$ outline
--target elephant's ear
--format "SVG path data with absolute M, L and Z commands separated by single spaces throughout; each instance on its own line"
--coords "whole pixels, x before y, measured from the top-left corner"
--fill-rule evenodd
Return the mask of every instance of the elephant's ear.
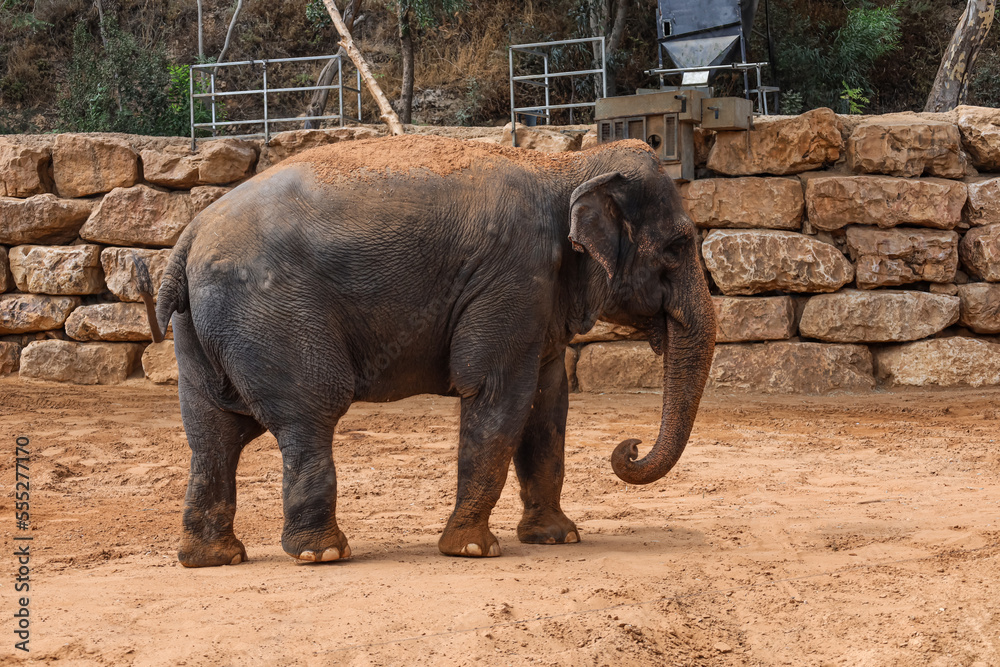
M 617 268 L 620 239 L 624 224 L 620 208 L 612 194 L 615 189 L 621 186 L 624 178 L 620 172 L 610 172 L 588 180 L 576 188 L 571 197 L 571 223 L 569 237 L 573 247 L 578 252 L 586 252 L 606 270 L 609 281 L 614 278 Z

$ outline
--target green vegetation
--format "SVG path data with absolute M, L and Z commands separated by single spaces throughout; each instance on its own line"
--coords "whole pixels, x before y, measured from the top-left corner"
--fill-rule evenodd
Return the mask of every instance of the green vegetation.
M 876 62 L 900 48 L 901 32 L 900 1 L 879 7 L 865 0 L 844 3 L 851 7 L 839 16 L 831 11 L 827 3 L 817 2 L 811 7 L 803 7 L 801 2 L 775 2 L 773 31 L 783 37 L 777 43 L 776 56 L 780 69 L 780 85 L 784 90 L 797 91 L 801 96 L 801 106 L 806 109 L 826 106 L 842 113 L 862 113 L 875 93 L 872 72 Z M 838 27 L 832 22 L 838 18 L 841 22 Z
M 189 133 L 188 80 L 188 67 L 171 67 L 163 48 L 147 49 L 141 48 L 134 37 L 118 28 L 116 19 L 108 18 L 103 25 L 104 45 L 91 35 L 84 24 L 78 24 L 73 37 L 73 56 L 69 66 L 67 81 L 69 95 L 62 100 L 59 114 L 61 129 L 81 132 L 108 131 L 150 135 L 183 136 Z

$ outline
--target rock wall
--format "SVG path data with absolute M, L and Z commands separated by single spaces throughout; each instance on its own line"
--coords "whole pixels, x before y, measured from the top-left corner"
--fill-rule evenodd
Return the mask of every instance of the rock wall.
M 699 179 L 680 187 L 685 208 L 699 229 L 703 263 L 712 288 L 719 321 L 718 345 L 709 385 L 724 390 L 795 393 L 865 392 L 879 386 L 1000 385 L 1000 116 L 1000 110 L 962 107 L 950 114 L 898 114 L 880 117 L 843 117 L 821 108 L 796 117 L 758 118 L 754 132 L 698 133 Z M 295 131 L 276 135 L 267 143 L 224 139 L 202 142 L 194 153 L 186 140 L 113 135 L 0 136 L 0 373 L 83 384 L 116 382 L 143 374 L 154 382 L 177 382 L 171 340 L 151 346 L 143 308 L 135 289 L 131 253 L 145 257 L 157 284 L 172 246 L 191 218 L 239 182 L 308 147 L 380 134 L 379 128 L 360 127 L 322 131 Z M 573 387 L 590 392 L 656 390 L 663 367 L 638 332 L 600 321 L 592 331 L 575 339 L 566 360 Z M 518 128 L 518 145 L 551 153 L 593 146 L 596 134 L 586 128 Z M 481 141 L 509 142 L 510 128 L 419 128 L 419 132 L 449 134 Z

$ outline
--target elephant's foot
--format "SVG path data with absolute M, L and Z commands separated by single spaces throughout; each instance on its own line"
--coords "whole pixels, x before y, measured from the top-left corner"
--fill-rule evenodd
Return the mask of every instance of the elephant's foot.
M 447 527 L 439 540 L 439 549 L 444 555 L 471 557 L 493 557 L 500 556 L 501 552 L 498 540 L 485 524 L 481 526 L 474 526 L 461 528 Z
M 232 535 L 209 542 L 197 537 L 185 533 L 178 554 L 178 559 L 184 567 L 207 567 L 225 565 L 234 565 L 248 560 L 245 548 L 241 541 Z
M 518 539 L 523 543 L 544 544 L 559 544 L 576 543 L 580 541 L 579 532 L 575 524 L 559 510 L 549 510 L 537 512 L 525 513 L 518 525 L 517 530 Z
M 282 547 L 287 554 L 299 560 L 307 562 L 327 562 L 345 559 L 351 557 L 351 552 L 346 535 L 338 529 L 334 528 L 318 535 L 314 533 L 289 534 L 286 530 L 282 537 Z

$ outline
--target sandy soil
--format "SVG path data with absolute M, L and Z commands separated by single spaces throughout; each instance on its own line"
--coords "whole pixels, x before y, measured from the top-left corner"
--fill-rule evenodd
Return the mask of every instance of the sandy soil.
M 389 405 L 356 404 L 342 422 L 335 446 L 340 485 L 339 518 L 355 553 L 349 562 L 298 565 L 281 552 L 280 458 L 274 439 L 265 435 L 246 448 L 240 467 L 237 529 L 252 561 L 233 567 L 185 570 L 175 560 L 188 456 L 175 390 L 142 383 L 96 388 L 20 382 L 0 380 L 0 440 L 9 454 L 19 434 L 31 438 L 32 534 L 31 661 L 87 665 L 512 665 L 1000 665 L 1000 390 L 822 398 L 761 398 L 717 395 L 706 398 L 690 444 L 677 469 L 658 484 L 628 488 L 614 476 L 607 461 L 613 445 L 628 435 L 652 440 L 659 409 L 658 395 L 573 395 L 564 508 L 582 529 L 582 544 L 554 546 L 521 545 L 514 535 L 520 507 L 513 473 L 491 523 L 505 552 L 502 558 L 475 560 L 443 557 L 435 546 L 454 495 L 457 404 L 449 398 L 419 397 Z M 14 558 L 3 556 L 0 664 L 28 662 L 13 649 Z M 13 463 L 8 453 L 3 474 L 4 509 L 0 521 L 6 555 L 13 546 Z

